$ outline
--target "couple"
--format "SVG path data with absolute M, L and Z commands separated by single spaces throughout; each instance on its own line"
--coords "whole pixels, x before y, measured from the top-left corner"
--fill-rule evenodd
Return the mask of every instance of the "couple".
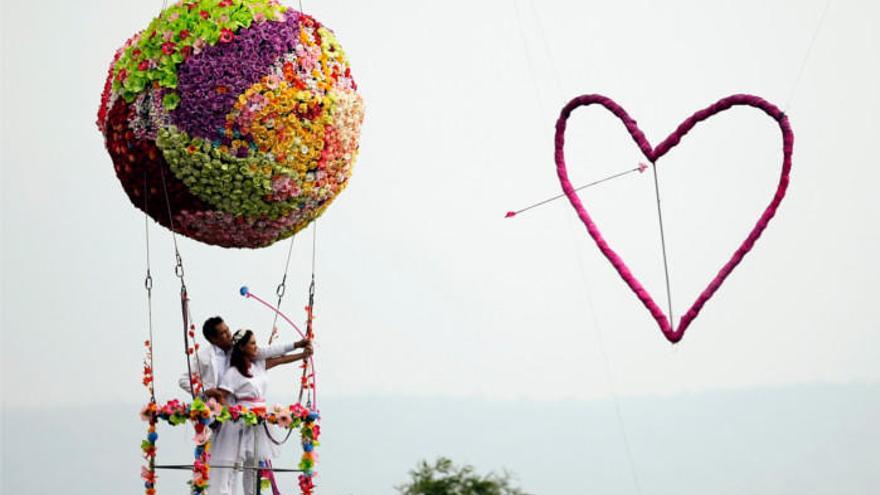
M 233 336 L 227 324 L 219 316 L 207 319 L 203 326 L 203 335 L 211 345 L 199 350 L 195 363 L 205 389 L 204 396 L 228 404 L 238 404 L 249 408 L 266 407 L 265 394 L 268 382 L 267 370 L 273 367 L 306 359 L 313 353 L 309 340 L 258 348 L 253 332 L 249 330 L 237 330 Z M 278 452 L 263 429 L 228 422 L 221 425 L 215 432 L 212 449 L 211 465 L 224 466 L 240 465 L 253 468 L 256 456 L 263 465 Z M 235 470 L 227 468 L 213 469 L 208 491 L 208 495 L 228 495 L 234 493 Z M 243 477 L 244 494 L 249 495 L 255 493 L 256 473 L 253 469 L 245 469 Z M 190 392 L 190 377 L 186 372 L 178 382 L 185 391 Z M 301 353 L 291 354 L 295 349 L 303 349 Z

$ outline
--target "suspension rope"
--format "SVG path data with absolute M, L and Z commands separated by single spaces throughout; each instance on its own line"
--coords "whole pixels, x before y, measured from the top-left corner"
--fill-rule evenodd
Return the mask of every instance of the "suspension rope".
M 283 275 L 281 281 L 276 289 L 277 300 L 276 307 L 280 309 L 282 301 L 286 291 L 286 283 L 290 264 L 292 256 L 295 236 L 295 234 L 291 236 L 291 237 Z M 278 313 L 274 313 L 274 314 L 271 332 L 268 344 L 271 345 L 278 333 L 277 327 Z
M 144 174 L 144 220 L 145 242 L 146 264 L 146 273 L 144 281 L 144 287 L 146 292 L 147 300 L 148 332 L 148 363 L 150 368 L 151 378 L 155 372 L 154 357 L 154 340 L 152 310 L 152 293 L 153 281 L 151 273 L 150 243 L 149 228 L 148 201 L 148 184 L 147 171 L 145 167 Z M 149 390 L 151 398 L 151 403 L 156 403 L 155 381 L 153 378 L 149 383 Z
M 314 338 L 313 325 L 313 314 L 316 284 L 315 278 L 316 264 L 317 219 L 313 223 L 311 274 L 311 279 L 309 289 L 308 304 L 306 308 L 307 313 L 306 330 L 306 339 L 311 342 Z M 312 380 L 314 377 L 314 371 L 313 360 L 305 360 L 302 366 L 303 371 L 300 381 L 300 390 L 298 399 L 298 403 L 302 403 L 303 396 L 305 391 L 307 402 L 307 407 L 311 409 L 313 398 L 313 389 Z
M 160 169 L 161 173 L 161 179 L 173 244 L 176 263 L 174 269 L 174 273 L 180 281 L 180 292 L 181 308 L 183 323 L 184 345 L 184 350 L 186 357 L 190 393 L 193 399 L 197 396 L 195 383 L 196 379 L 192 370 L 191 354 L 195 351 L 190 346 L 189 338 L 192 332 L 194 338 L 194 333 L 191 328 L 190 319 L 188 290 L 185 283 L 185 272 L 182 257 L 179 250 L 167 186 L 164 169 Z M 196 358 L 198 361 L 198 355 L 196 352 Z

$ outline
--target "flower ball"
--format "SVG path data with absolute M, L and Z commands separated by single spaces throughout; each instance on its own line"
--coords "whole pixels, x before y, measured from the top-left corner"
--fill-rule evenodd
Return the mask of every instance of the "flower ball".
M 127 41 L 115 54 L 102 95 L 97 124 L 103 134 L 118 177 L 131 202 L 161 224 L 181 234 L 205 243 L 227 247 L 259 248 L 291 236 L 322 214 L 348 183 L 357 152 L 364 107 L 346 57 L 333 32 L 309 16 L 270 0 L 183 0 L 164 10 L 147 28 Z

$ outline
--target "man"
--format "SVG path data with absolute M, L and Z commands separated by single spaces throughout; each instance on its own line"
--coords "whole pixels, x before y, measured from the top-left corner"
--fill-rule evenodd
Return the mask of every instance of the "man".
M 232 345 L 232 335 L 228 326 L 221 317 L 216 316 L 207 319 L 203 325 L 203 335 L 210 345 L 201 348 L 197 354 L 196 359 L 192 360 L 193 374 L 198 374 L 201 378 L 204 388 L 203 395 L 207 398 L 214 398 L 218 401 L 222 401 L 223 393 L 217 388 L 225 373 L 229 369 Z M 209 495 L 226 495 L 231 492 L 231 488 L 235 473 L 233 469 L 225 468 L 213 469 L 208 489 Z M 308 340 L 304 339 L 295 343 L 281 344 L 259 348 L 257 355 L 260 360 L 284 355 L 296 349 L 301 348 L 311 351 L 311 344 Z M 179 380 L 180 387 L 187 393 L 191 393 L 190 382 L 190 375 L 185 371 Z M 223 426 L 218 424 L 213 432 L 217 434 Z
M 197 375 L 201 378 L 204 389 L 203 396 L 220 400 L 222 394 L 217 388 L 229 367 L 230 351 L 232 347 L 232 335 L 228 326 L 220 316 L 214 316 L 206 320 L 203 325 L 203 335 L 210 345 L 202 347 L 191 362 L 193 369 L 193 375 Z M 294 343 L 280 344 L 260 348 L 258 352 L 259 359 L 281 356 L 300 348 L 306 349 L 311 347 L 311 343 L 304 339 Z M 188 372 L 184 372 L 179 381 L 179 386 L 187 393 L 191 393 L 190 378 Z

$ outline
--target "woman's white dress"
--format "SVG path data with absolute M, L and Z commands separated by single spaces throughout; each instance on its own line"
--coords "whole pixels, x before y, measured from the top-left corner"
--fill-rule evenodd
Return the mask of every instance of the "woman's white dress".
M 240 420 L 235 422 L 229 421 L 225 422 L 214 440 L 211 452 L 211 464 L 222 465 L 240 464 L 248 467 L 253 466 L 256 451 L 256 458 L 263 462 L 277 456 L 279 449 L 268 437 L 263 425 L 251 426 Z M 222 378 L 219 388 L 230 393 L 230 403 L 250 408 L 259 407 L 266 407 L 265 396 L 268 383 L 265 360 L 258 360 L 252 363 L 250 370 L 252 377 L 245 377 L 236 367 L 230 367 Z M 253 471 L 246 470 L 244 478 L 245 482 L 245 493 L 250 493 L 248 482 L 252 477 Z M 279 438 L 280 433 L 276 431 L 272 436 Z M 269 428 L 276 429 L 276 427 L 269 425 Z M 256 444 L 254 439 L 256 434 Z

